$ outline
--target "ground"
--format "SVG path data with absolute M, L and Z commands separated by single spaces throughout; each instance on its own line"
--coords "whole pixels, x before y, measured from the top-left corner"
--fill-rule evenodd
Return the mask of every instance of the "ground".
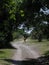
M 11 58 L 6 58 L 3 60 L 7 62 L 10 63 L 9 65 L 39 65 L 40 63 L 39 61 L 41 57 L 43 57 L 43 53 L 44 53 L 44 51 L 46 51 L 49 50 L 48 43 L 46 44 L 46 43 L 45 44 L 42 44 L 37 42 L 36 43 L 31 40 L 31 41 L 30 40 L 28 40 L 25 42 L 22 39 L 17 41 L 17 40 L 14 40 L 13 42 L 10 43 L 17 49 L 14 50 L 13 55 Z M 32 41 L 32 42 L 31 41 Z M 43 42 L 44 43 L 44 42 Z M 4 64 L 3 65 L 4 65 Z

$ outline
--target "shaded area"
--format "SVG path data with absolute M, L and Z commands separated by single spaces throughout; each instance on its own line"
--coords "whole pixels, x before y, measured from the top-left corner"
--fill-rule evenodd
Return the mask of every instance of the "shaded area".
M 30 58 L 25 58 L 28 60 L 22 60 L 22 61 L 10 59 L 5 59 L 7 58 L 1 59 L 9 63 L 11 63 L 15 65 L 49 65 L 49 51 L 46 51 L 44 54 L 44 56 L 42 56 L 36 59 Z
M 0 43 L 0 49 L 16 49 L 9 43 L 11 42 L 6 42 L 6 44 L 3 40 L 1 43 L 0 41 L 1 45 Z
M 41 65 L 41 64 L 37 59 L 33 59 L 23 60 L 22 61 L 9 59 L 3 59 L 6 61 L 11 63 L 15 65 Z
M 49 55 L 49 51 L 47 51 L 44 55 L 48 56 Z
M 38 58 L 38 59 L 40 62 L 41 63 L 43 64 L 41 65 L 49 65 L 49 51 L 47 51 L 43 54 L 44 56 Z
M 0 50 L 0 54 L 3 54 L 5 52 L 1 51 Z
M 36 59 L 30 58 L 24 58 L 27 60 L 16 60 L 3 58 L 1 59 L 0 60 L 2 60 L 9 63 L 16 65 L 49 65 L 49 51 L 46 51 L 44 54 L 44 56 L 42 56 Z M 1 53 L 5 53 L 3 52 L 1 51 Z
M 36 59 L 28 58 L 26 59 L 28 60 L 22 60 L 22 61 L 10 59 L 3 59 L 3 60 L 13 64 L 16 65 L 49 65 L 49 55 L 47 56 L 43 56 Z

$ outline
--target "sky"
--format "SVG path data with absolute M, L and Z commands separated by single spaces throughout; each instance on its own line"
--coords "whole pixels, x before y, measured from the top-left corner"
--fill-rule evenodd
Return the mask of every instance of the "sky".
M 25 32 L 28 34 L 30 34 L 33 30 L 34 28 L 32 26 L 31 29 L 30 27 L 28 31 L 26 28 Z
M 25 31 L 24 32 L 28 34 L 30 34 L 34 28 L 35 27 L 30 27 L 28 31 L 27 27 L 25 27 Z M 23 29 L 24 25 L 24 23 L 22 24 L 17 28 L 22 29 Z
M 44 11 L 41 7 L 40 12 L 42 12 L 46 15 L 49 15 L 49 10 L 46 6 Z M 27 31 L 27 27 L 24 32 L 27 32 L 25 33 L 30 34 L 34 28 L 32 27 L 28 30 Z M 25 24 L 24 23 L 20 25 L 19 26 L 18 28 L 20 29 L 24 29 L 23 28 Z M 44 20 L 43 23 L 47 24 L 46 20 L 45 22 Z
M 44 11 L 41 7 L 40 12 L 42 12 L 46 15 L 49 15 L 49 10 L 46 6 Z

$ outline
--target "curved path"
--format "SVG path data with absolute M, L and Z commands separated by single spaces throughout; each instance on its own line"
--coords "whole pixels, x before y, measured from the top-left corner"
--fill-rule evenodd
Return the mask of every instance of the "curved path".
M 40 55 L 36 50 L 35 52 L 34 48 L 32 51 L 31 47 L 25 44 L 22 44 L 22 42 L 15 42 L 11 44 L 16 48 L 18 49 L 16 50 L 13 57 L 12 58 L 13 60 L 20 61 L 24 61 L 30 59 L 36 59 L 41 56 Z M 19 64 L 11 64 L 14 65 L 23 65 L 21 63 Z

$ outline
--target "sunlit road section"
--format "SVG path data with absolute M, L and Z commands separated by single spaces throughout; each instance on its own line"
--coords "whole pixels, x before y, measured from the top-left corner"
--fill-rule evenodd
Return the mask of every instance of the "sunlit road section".
M 13 43 L 13 45 L 16 49 L 17 47 L 17 49 L 13 57 L 14 60 L 27 60 L 27 58 L 33 58 L 35 59 L 41 56 L 38 54 L 39 53 L 34 50 L 30 50 L 32 49 L 28 46 L 24 44 L 18 43 L 14 42 L 16 43 Z

